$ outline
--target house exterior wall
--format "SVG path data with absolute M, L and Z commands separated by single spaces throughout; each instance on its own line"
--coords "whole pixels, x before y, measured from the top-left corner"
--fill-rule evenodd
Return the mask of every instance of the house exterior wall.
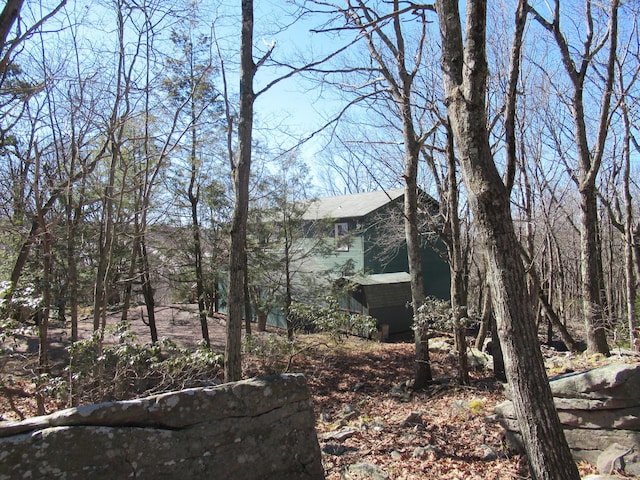
M 445 246 L 440 243 L 432 245 L 425 241 L 421 245 L 421 253 L 423 273 L 423 280 L 426 296 L 432 296 L 442 299 L 448 299 L 450 295 L 450 275 L 449 266 L 439 252 L 446 252 Z M 363 273 L 370 274 L 401 272 L 409 272 L 407 249 L 405 242 L 397 249 L 393 258 L 381 260 L 382 248 L 378 243 L 378 238 L 387 233 L 378 231 L 374 226 L 365 231 L 363 238 Z
M 447 252 L 443 244 L 439 243 L 434 248 L 426 244 L 422 246 L 422 263 L 425 295 L 447 300 L 450 298 L 450 272 L 449 265 L 441 256 L 440 252 Z
M 325 255 L 317 255 L 312 258 L 317 270 L 327 271 L 337 269 L 336 274 L 342 275 L 339 267 L 344 265 L 348 262 L 352 262 L 354 271 L 359 272 L 364 271 L 364 238 L 356 233 L 356 221 L 345 219 L 340 219 L 339 223 L 349 223 L 349 241 L 347 250 L 338 250 L 334 237 L 323 231 L 319 233 L 326 235 L 326 240 L 329 252 Z M 309 236 L 301 242 L 307 243 L 310 248 L 312 244 L 317 241 L 314 237 Z

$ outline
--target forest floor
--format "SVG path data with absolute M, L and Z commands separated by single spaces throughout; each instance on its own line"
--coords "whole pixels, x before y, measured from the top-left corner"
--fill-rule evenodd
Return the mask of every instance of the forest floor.
M 379 343 L 350 337 L 337 340 L 315 335 L 300 338 L 301 350 L 292 358 L 289 371 L 305 373 L 311 391 L 317 420 L 316 424 L 327 480 L 387 478 L 392 479 L 530 479 L 526 458 L 509 454 L 505 446 L 502 427 L 492 419 L 493 407 L 505 399 L 503 385 L 493 379 L 491 371 L 473 371 L 470 386 L 459 386 L 456 382 L 455 357 L 432 351 L 431 360 L 434 382 L 421 392 L 406 388 L 413 374 L 414 346 L 410 341 Z M 0 420 L 19 420 L 36 414 L 32 380 L 37 362 L 37 352 L 31 337 L 9 358 L 0 359 Z M 188 306 L 171 306 L 158 309 L 157 322 L 160 337 L 165 336 L 186 347 L 195 346 L 201 337 L 200 327 L 193 308 Z M 50 330 L 52 358 L 64 363 L 64 348 L 68 343 L 68 329 L 63 325 Z M 224 320 L 210 318 L 209 331 L 213 348 L 221 353 L 224 349 Z M 247 376 L 263 373 L 274 365 L 267 359 L 249 356 L 245 360 L 244 371 Z M 148 340 L 148 326 L 132 313 L 132 326 L 142 343 Z M 81 338 L 87 338 L 92 329 L 90 318 L 80 323 Z M 581 463 L 581 474 L 596 473 L 592 466 Z M 49 413 L 61 407 L 50 401 L 46 406 Z

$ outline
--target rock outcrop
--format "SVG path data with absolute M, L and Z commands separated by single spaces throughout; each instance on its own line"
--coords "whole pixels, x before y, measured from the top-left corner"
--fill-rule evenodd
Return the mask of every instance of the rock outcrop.
M 617 470 L 633 475 L 640 475 L 639 451 L 640 441 L 640 363 L 614 363 L 609 365 L 578 373 L 565 374 L 552 379 L 550 383 L 556 408 L 569 445 L 576 460 L 585 460 L 594 465 L 598 465 L 602 474 L 609 474 Z M 522 444 L 517 421 L 511 401 L 506 401 L 496 407 L 497 418 L 505 428 L 508 442 L 513 450 L 522 450 Z
M 0 426 L 0 479 L 29 478 L 68 479 L 178 479 L 307 479 L 312 480 L 324 478 L 308 387 L 303 375 L 279 375 L 209 387 L 195 388 L 133 400 L 107 403 L 64 410 L 50 415 Z

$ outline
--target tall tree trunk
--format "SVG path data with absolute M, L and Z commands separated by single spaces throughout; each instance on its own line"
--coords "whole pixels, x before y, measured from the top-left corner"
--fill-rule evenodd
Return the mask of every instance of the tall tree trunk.
M 462 322 L 468 315 L 468 298 L 465 277 L 466 269 L 463 261 L 460 226 L 460 220 L 458 212 L 459 206 L 459 197 L 453 134 L 448 124 L 447 129 L 447 181 L 448 187 L 447 204 L 449 239 L 447 247 L 450 267 L 451 280 L 450 289 L 451 303 L 455 341 L 458 354 L 458 380 L 460 384 L 467 385 L 469 380 L 466 332 L 466 326 Z
M 113 195 L 116 170 L 119 156 L 119 149 L 112 143 L 111 161 L 108 180 L 104 190 L 102 216 L 98 250 L 98 264 L 95 277 L 94 290 L 93 331 L 98 331 L 105 322 L 108 294 L 108 289 L 111 265 L 112 249 L 115 235 L 113 215 L 114 203 Z
M 634 244 L 635 240 L 634 233 L 633 201 L 630 188 L 631 186 L 631 125 L 629 117 L 629 109 L 625 101 L 622 106 L 622 114 L 625 130 L 623 157 L 624 164 L 623 168 L 624 228 L 623 234 L 624 238 L 625 276 L 626 310 L 629 335 L 630 348 L 636 351 L 640 351 L 640 344 L 638 340 L 638 334 L 636 320 L 637 311 L 636 313 L 635 303 L 637 292 L 637 285 L 638 279 L 636 270 L 634 268 Z M 623 87 L 624 78 L 620 78 L 620 87 Z
M 404 211 L 404 222 L 408 256 L 411 290 L 412 305 L 414 318 L 418 318 L 418 312 L 425 300 L 420 239 L 417 224 L 417 206 L 418 202 L 417 177 L 417 156 L 407 152 L 406 157 Z M 432 375 L 430 361 L 428 341 L 428 330 L 427 325 L 422 325 L 414 330 L 415 342 L 414 388 L 419 389 L 423 388 L 432 381 Z
M 252 56 L 253 28 L 253 0 L 242 0 L 242 21 L 240 75 L 240 107 L 238 127 L 238 155 L 237 162 L 233 167 L 233 178 L 235 190 L 235 202 L 231 225 L 231 245 L 230 249 L 228 310 L 225 357 L 225 382 L 241 380 L 241 337 L 246 259 L 246 243 L 252 139 L 254 93 L 253 83 L 256 67 Z
M 79 291 L 78 284 L 77 258 L 75 246 L 77 229 L 80 220 L 82 209 L 81 205 L 73 206 L 73 188 L 70 186 L 66 201 L 67 243 L 66 248 L 67 270 L 67 297 L 70 304 L 71 330 L 70 340 L 75 343 L 78 339 L 78 295 Z
M 413 315 L 418 319 L 418 311 L 423 304 L 425 295 L 420 242 L 417 219 L 418 196 L 417 177 L 420 152 L 424 139 L 416 133 L 416 125 L 413 118 L 412 91 L 414 78 L 421 65 L 422 46 L 425 39 L 424 22 L 413 69 L 408 70 L 402 19 L 399 14 L 400 0 L 392 0 L 394 14 L 392 20 L 393 37 L 385 32 L 377 14 L 363 0 L 359 0 L 348 7 L 348 13 L 368 43 L 369 50 L 387 84 L 390 96 L 397 106 L 402 127 L 405 166 L 404 225 L 408 256 Z M 415 323 L 415 341 L 414 388 L 420 389 L 432 381 L 428 344 L 428 325 Z M 380 51 L 387 48 L 388 57 Z M 376 43 L 376 38 L 381 40 L 380 44 Z
M 489 143 L 485 103 L 487 67 L 486 56 L 486 0 L 468 0 L 465 18 L 466 38 L 464 45 L 458 0 L 439 0 L 436 2 L 442 42 L 442 64 L 447 108 L 462 168 L 463 177 L 487 262 L 487 275 L 491 289 L 500 342 L 504 355 L 506 375 L 511 387 L 514 407 L 533 472 L 537 480 L 580 479 L 579 473 L 565 439 L 555 408 L 538 342 L 524 268 L 519 253 L 520 249 L 511 218 L 509 192 L 502 181 L 495 165 Z
M 38 372 L 39 376 L 36 385 L 40 387 L 40 381 L 49 370 L 49 358 L 48 327 L 50 314 L 51 300 L 51 277 L 52 269 L 51 234 L 42 208 L 40 186 L 41 173 L 40 168 L 40 155 L 36 146 L 35 157 L 35 171 L 34 194 L 36 201 L 36 214 L 40 228 L 40 243 L 43 261 L 42 268 L 42 283 L 41 287 L 42 297 L 42 304 L 36 313 L 36 321 L 38 328 L 39 347 L 38 358 Z M 44 393 L 37 387 L 36 395 L 38 415 L 45 414 L 44 399 Z
M 200 230 L 197 211 L 197 199 L 192 199 L 192 195 L 190 192 L 189 197 L 191 202 L 192 218 L 192 223 L 194 247 L 194 257 L 196 277 L 196 289 L 198 309 L 201 328 L 202 337 L 208 349 L 210 346 L 210 340 L 208 328 L 207 309 L 205 303 L 205 298 L 204 279 L 202 261 L 202 253 L 200 235 Z
M 285 256 L 284 260 L 285 266 L 285 310 L 287 330 L 287 335 L 289 340 L 293 340 L 294 336 L 293 320 L 291 315 L 292 295 L 292 281 L 290 268 L 291 264 L 290 252 L 291 244 L 287 228 L 285 227 L 284 235 L 285 237 Z M 287 221 L 285 216 L 285 226 Z
M 198 308 L 202 337 L 208 349 L 210 346 L 210 338 L 208 328 L 207 309 L 205 303 L 205 292 L 202 256 L 201 233 L 199 224 L 198 205 L 200 196 L 199 190 L 196 186 L 197 176 L 197 166 L 196 162 L 197 140 L 195 126 L 197 119 L 195 112 L 195 108 L 192 101 L 191 116 L 192 125 L 191 138 L 191 172 L 188 190 L 188 196 L 191 207 L 192 227 L 194 259 L 194 263 L 196 279 L 196 291 Z
M 109 121 L 109 137 L 104 148 L 110 148 L 110 161 L 107 184 L 104 190 L 98 252 L 98 265 L 96 271 L 94 287 L 93 328 L 94 332 L 106 324 L 107 292 L 109 281 L 115 232 L 113 215 L 114 203 L 114 189 L 117 165 L 121 157 L 120 151 L 125 125 L 124 119 L 128 117 L 129 102 L 124 101 L 125 109 L 121 110 L 122 102 L 127 98 L 129 86 L 125 71 L 126 53 L 124 31 L 124 16 L 121 4 L 119 0 L 117 6 L 118 44 L 119 48 L 116 81 L 115 98 Z

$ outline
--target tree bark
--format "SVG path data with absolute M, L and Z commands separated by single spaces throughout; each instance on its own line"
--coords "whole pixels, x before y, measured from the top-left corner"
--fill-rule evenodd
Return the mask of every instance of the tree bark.
M 464 275 L 466 270 L 463 261 L 460 226 L 460 220 L 458 212 L 459 206 L 459 195 L 456 171 L 455 148 L 453 134 L 448 124 L 447 129 L 447 175 L 448 193 L 447 197 L 448 229 L 449 236 L 447 244 L 451 278 L 450 282 L 450 293 L 456 349 L 458 353 L 458 382 L 463 385 L 467 385 L 469 381 L 466 332 L 466 327 L 462 322 L 468 315 L 468 298 Z
M 193 100 L 191 100 L 191 151 L 190 155 L 191 167 L 190 181 L 187 193 L 191 208 L 192 230 L 194 259 L 194 263 L 196 279 L 196 291 L 198 308 L 202 337 L 208 349 L 210 346 L 210 338 L 208 328 L 207 310 L 205 304 L 205 293 L 202 256 L 201 235 L 198 212 L 198 206 L 200 198 L 199 188 L 196 187 L 197 175 L 196 153 L 197 151 L 197 139 L 195 127 L 197 119 Z
M 155 307 L 154 290 L 151 283 L 149 259 L 146 246 L 146 240 L 143 231 L 140 241 L 140 251 L 139 255 L 141 268 L 140 269 L 141 280 L 142 284 L 141 287 L 148 317 L 148 323 L 150 330 L 150 335 L 152 343 L 156 344 L 158 340 L 158 336 L 155 317 Z
M 3 49 L 10 31 L 15 21 L 18 17 L 24 0 L 8 0 L 0 14 L 0 45 Z
M 601 288 L 603 283 L 602 262 L 599 245 L 597 200 L 595 184 L 588 183 L 580 188 L 580 213 L 581 287 L 583 302 L 583 308 L 587 345 L 587 352 L 591 354 L 596 353 L 609 354 L 609 348 L 606 337 L 606 329 Z
M 406 153 L 404 214 L 405 234 L 407 246 L 412 303 L 414 318 L 417 318 L 417 313 L 424 301 L 424 289 L 422 263 L 420 247 L 420 241 L 417 224 L 417 198 L 418 194 L 417 185 L 417 174 L 418 154 L 409 151 L 409 147 L 405 145 Z M 414 388 L 419 389 L 423 388 L 432 381 L 428 342 L 428 330 L 426 325 L 415 330 L 415 343 Z
M 630 189 L 631 183 L 631 129 L 628 106 L 625 103 L 622 107 L 623 121 L 625 129 L 624 148 L 623 186 L 624 208 L 624 231 L 625 279 L 626 303 L 627 322 L 629 331 L 629 336 L 630 348 L 636 351 L 640 350 L 636 320 L 636 313 L 635 303 L 637 291 L 637 283 L 638 279 L 634 267 L 634 234 L 633 201 Z
M 514 407 L 533 472 L 537 480 L 568 479 L 580 479 L 579 474 L 568 447 L 555 409 L 540 350 L 535 327 L 531 300 L 527 288 L 525 271 L 519 253 L 520 249 L 511 218 L 509 193 L 498 173 L 489 144 L 485 103 L 487 70 L 486 55 L 486 0 L 467 0 L 466 25 L 466 40 L 464 44 L 457 0 L 440 0 L 436 2 L 442 42 L 442 64 L 447 108 L 462 168 L 463 177 L 487 262 L 487 275 L 491 290 L 499 337 L 504 356 L 506 375 L 512 390 Z
M 475 344 L 475 349 L 482 350 L 487 334 L 490 333 L 492 316 L 491 299 L 491 294 L 490 289 L 487 284 L 484 290 L 485 294 L 482 300 L 482 304 L 480 316 L 480 322 L 481 320 L 479 331 L 476 337 Z
M 240 75 L 240 111 L 238 126 L 238 161 L 233 167 L 233 178 L 235 190 L 235 202 L 231 225 L 231 245 L 230 249 L 228 311 L 225 357 L 225 382 L 237 381 L 241 379 L 241 339 L 244 291 L 244 284 L 246 265 L 246 243 L 252 139 L 254 93 L 253 83 L 256 67 L 252 56 L 253 26 L 253 0 L 242 0 L 242 21 Z

